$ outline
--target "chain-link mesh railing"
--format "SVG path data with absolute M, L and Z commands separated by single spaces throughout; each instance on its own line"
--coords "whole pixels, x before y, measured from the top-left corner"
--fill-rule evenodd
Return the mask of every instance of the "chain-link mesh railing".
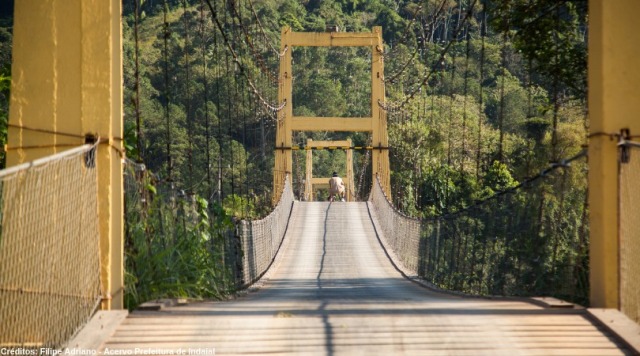
M 422 225 L 421 220 L 407 216 L 395 209 L 388 200 L 377 178 L 371 190 L 370 200 L 375 210 L 376 216 L 382 230 L 383 235 L 404 268 L 415 274 L 418 274 L 418 265 Z
M 100 280 L 99 240 L 95 146 L 87 145 L 5 170 L 0 173 L 0 350 L 4 347 L 57 347 L 69 339 L 90 317 L 101 299 Z
M 619 253 L 620 259 L 620 303 L 621 311 L 634 321 L 640 324 L 640 258 L 640 224 L 638 224 L 640 207 L 640 143 L 629 142 L 620 148 L 623 150 L 623 158 L 620 167 L 619 209 L 620 223 Z
M 252 284 L 262 276 L 267 270 L 271 264 L 283 240 L 286 229 L 290 216 L 294 198 L 290 182 L 290 177 L 286 175 L 284 186 L 277 205 L 271 213 L 263 219 L 252 221 L 241 221 L 238 226 L 238 233 L 240 237 L 243 251 L 243 275 L 242 284 L 246 286 Z
M 588 237 L 586 175 L 586 161 L 580 154 L 570 165 L 555 165 L 537 177 L 520 186 L 509 189 L 462 211 L 429 219 L 419 220 L 404 216 L 393 207 L 378 184 L 374 184 L 370 199 L 384 237 L 406 269 L 440 288 L 476 295 L 534 296 L 539 295 L 554 296 L 580 303 L 588 304 Z

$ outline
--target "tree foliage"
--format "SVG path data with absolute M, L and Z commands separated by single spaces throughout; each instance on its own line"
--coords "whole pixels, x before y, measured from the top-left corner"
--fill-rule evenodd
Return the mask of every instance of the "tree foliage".
M 12 17 L 5 15 L 0 17 L 0 148 L 0 168 L 5 168 L 6 155 L 4 148 L 7 142 L 7 130 L 9 106 L 11 79 L 11 65 L 12 31 Z M 8 6 L 6 4 L 2 6 Z

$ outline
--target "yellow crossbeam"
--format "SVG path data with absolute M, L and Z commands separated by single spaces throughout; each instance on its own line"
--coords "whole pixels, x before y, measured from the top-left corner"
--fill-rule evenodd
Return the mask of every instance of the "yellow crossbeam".
M 297 116 L 292 118 L 292 131 L 335 131 L 358 132 L 371 132 L 373 129 L 372 125 L 373 119 L 371 118 L 356 118 L 334 117 L 299 117 Z
M 341 33 L 337 32 L 325 33 L 292 32 L 288 45 L 295 46 L 313 47 L 318 46 L 324 47 L 339 46 L 351 46 L 358 47 L 374 46 L 378 44 L 378 37 L 377 33 Z

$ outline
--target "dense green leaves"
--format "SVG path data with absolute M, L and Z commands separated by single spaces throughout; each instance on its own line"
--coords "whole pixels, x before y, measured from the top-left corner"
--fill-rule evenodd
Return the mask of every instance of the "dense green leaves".
M 11 80 L 11 59 L 12 37 L 12 25 L 11 18 L 0 18 L 0 148 L 0 168 L 4 168 L 5 166 L 6 155 L 4 149 L 5 145 L 7 142 L 7 131 L 9 104 Z
M 139 165 L 129 162 L 125 168 L 125 183 L 126 187 L 125 202 L 126 213 L 125 266 L 125 304 L 129 309 L 133 309 L 142 302 L 159 298 L 220 298 L 235 290 L 237 282 L 234 278 L 235 265 L 238 253 L 234 245 L 232 220 L 219 206 L 210 207 L 206 199 L 199 196 L 188 196 L 182 191 L 177 191 L 165 184 L 155 187 L 153 178 L 145 171 L 141 171 Z
M 547 77 L 549 87 L 561 85 L 573 95 L 584 96 L 586 92 L 586 29 L 587 1 L 567 1 L 545 0 L 528 1 L 524 0 L 511 0 L 509 1 L 494 1 L 490 6 L 492 17 L 492 24 L 498 32 L 508 32 L 512 34 L 514 46 L 521 51 L 526 58 L 532 60 L 537 72 Z

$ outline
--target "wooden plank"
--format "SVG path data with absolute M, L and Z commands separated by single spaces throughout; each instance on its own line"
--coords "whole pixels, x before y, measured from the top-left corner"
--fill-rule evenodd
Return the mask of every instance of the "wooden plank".
M 169 328 L 172 330 L 192 330 L 197 329 L 216 330 L 220 325 L 217 317 L 213 317 L 206 319 L 200 316 L 197 318 L 178 319 L 170 314 L 166 314 L 161 317 L 155 318 L 135 318 L 135 311 L 121 325 L 118 330 L 124 332 L 129 332 L 143 330 L 154 330 L 163 331 Z M 546 331 L 549 332 L 594 332 L 603 333 L 599 328 L 590 323 L 586 323 L 583 319 L 581 323 L 542 325 L 498 325 L 492 322 L 492 328 L 501 332 L 529 332 L 533 333 Z M 395 326 L 404 330 L 415 330 L 423 332 L 451 332 L 462 331 L 472 329 L 478 329 L 478 325 L 467 320 L 468 325 L 446 325 L 427 318 L 411 324 L 404 320 L 403 325 Z M 309 327 L 299 326 L 296 331 L 301 332 L 308 329 L 315 330 L 315 327 Z M 212 305 L 210 308 L 214 309 L 217 307 Z M 195 316 L 197 312 L 192 311 Z M 227 321 L 232 320 L 229 317 Z
M 570 309 L 575 307 L 576 306 L 572 303 L 559 299 L 551 297 L 533 297 L 529 299 L 535 301 L 533 302 L 541 305 L 547 308 L 568 308 Z
M 573 347 L 606 347 L 612 345 L 607 337 L 601 335 L 597 337 L 565 337 L 545 336 L 541 337 L 533 336 L 508 336 L 508 341 L 520 344 L 556 345 L 564 348 Z M 165 335 L 144 334 L 130 335 L 116 335 L 110 339 L 108 343 L 130 343 L 139 341 L 148 342 L 204 342 L 211 341 L 213 335 L 206 333 L 176 335 L 169 333 Z M 242 333 L 226 335 L 222 341 L 221 333 L 217 340 L 219 344 L 226 343 L 235 343 L 241 341 L 250 341 L 264 345 L 290 339 L 283 337 L 281 330 L 271 329 L 256 335 Z M 355 343 L 365 343 L 371 339 L 371 333 L 365 334 L 352 327 L 352 332 L 343 332 L 337 333 L 333 336 L 334 342 L 347 341 Z M 407 333 L 402 337 L 405 341 L 429 343 L 435 343 L 449 336 L 445 334 L 435 335 L 425 335 L 421 333 Z M 486 335 L 472 333 L 459 340 L 458 344 L 474 344 L 493 343 Z M 319 326 L 315 333 L 296 335 L 296 339 L 301 343 L 312 343 L 325 338 L 322 328 Z M 375 333 L 375 339 L 393 338 L 395 333 L 392 329 L 385 332 Z
M 625 315 L 625 314 L 616 309 L 594 308 L 590 308 L 586 311 L 594 318 L 620 338 L 631 348 L 635 351 L 635 353 L 640 355 L 640 325 L 636 323 Z
M 129 338 L 164 337 L 192 336 L 197 337 L 206 336 L 212 339 L 227 335 L 229 331 L 221 328 L 212 328 L 191 328 L 189 329 L 175 328 L 170 329 L 164 328 L 157 329 L 153 328 L 134 330 L 120 331 L 115 333 L 110 341 Z M 506 337 L 514 337 L 534 339 L 539 340 L 545 337 L 555 337 L 564 339 L 585 340 L 607 340 L 608 336 L 599 331 L 585 332 L 559 332 L 550 330 L 542 332 L 529 332 L 525 331 L 519 332 L 505 331 L 501 333 Z M 418 328 L 395 328 L 392 332 L 399 333 L 404 333 L 403 337 L 413 337 L 410 335 L 425 335 L 426 332 L 432 337 L 436 335 L 444 335 L 448 333 L 460 332 L 465 330 L 452 330 L 450 329 L 438 331 L 437 330 L 425 331 Z M 296 329 L 296 337 L 303 337 L 317 335 L 320 330 L 316 328 L 311 329 Z M 390 333 L 389 329 L 383 328 L 376 328 L 367 331 L 368 334 L 377 337 L 382 337 Z M 359 333 L 360 331 L 345 327 L 337 337 L 345 337 L 351 334 Z M 474 337 L 486 337 L 494 332 L 487 330 L 474 331 Z M 238 338 L 244 337 L 242 333 L 238 333 Z
M 108 311 L 100 310 L 91 319 L 66 345 L 67 348 L 73 348 L 89 350 L 96 350 L 110 337 L 114 334 L 116 330 L 128 315 L 128 310 L 112 310 Z

